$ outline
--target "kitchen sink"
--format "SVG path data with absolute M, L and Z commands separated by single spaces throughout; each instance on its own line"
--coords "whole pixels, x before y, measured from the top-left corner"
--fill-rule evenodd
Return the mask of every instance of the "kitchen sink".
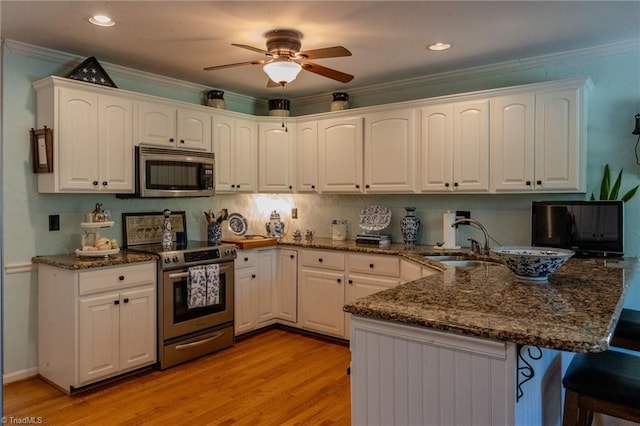
M 431 260 L 436 261 L 446 266 L 465 268 L 466 267 L 478 267 L 491 264 L 496 262 L 475 259 L 465 255 L 425 255 L 424 258 Z

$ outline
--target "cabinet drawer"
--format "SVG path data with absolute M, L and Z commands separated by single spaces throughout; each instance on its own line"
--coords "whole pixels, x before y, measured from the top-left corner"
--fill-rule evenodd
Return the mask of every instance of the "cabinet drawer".
M 315 250 L 301 250 L 299 256 L 300 261 L 303 266 L 313 267 L 327 269 L 344 270 L 345 260 L 344 253 L 338 252 Z
M 156 262 L 145 262 L 147 263 L 132 264 L 127 266 L 123 266 L 108 268 L 101 268 L 79 273 L 79 295 L 81 296 L 99 292 L 117 290 L 147 284 L 155 284 L 156 272 Z
M 348 258 L 349 272 L 356 272 L 389 276 L 398 277 L 400 276 L 400 268 L 399 259 L 395 256 L 360 254 L 348 254 Z
M 257 250 L 241 250 L 237 252 L 237 257 L 234 265 L 235 269 L 239 269 L 253 267 L 256 265 L 257 256 L 258 252 Z

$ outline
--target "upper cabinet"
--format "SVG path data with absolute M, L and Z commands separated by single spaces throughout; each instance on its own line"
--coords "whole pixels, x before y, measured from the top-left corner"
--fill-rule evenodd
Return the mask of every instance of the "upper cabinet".
M 53 193 L 57 192 L 80 193 L 92 192 L 119 193 L 133 192 L 133 141 L 132 136 L 133 104 L 130 99 L 113 95 L 114 90 L 86 88 L 78 89 L 61 81 L 52 78 L 39 81 L 35 86 L 37 93 L 37 125 L 40 129 L 45 126 L 53 129 L 53 173 L 38 173 L 38 192 Z
M 215 183 L 217 192 L 255 192 L 257 188 L 257 125 L 253 120 L 238 118 L 220 114 L 213 117 L 213 151 L 215 155 Z
M 363 191 L 363 117 L 346 117 L 335 119 L 324 119 L 318 121 L 318 177 L 320 192 L 327 193 L 359 193 Z
M 366 192 L 398 193 L 415 191 L 416 173 L 416 110 L 412 108 L 402 110 L 381 112 L 365 115 L 364 154 L 364 179 Z
M 308 121 L 298 122 L 296 126 L 296 138 L 295 142 L 296 148 L 296 190 L 299 192 L 318 192 L 318 123 L 315 121 Z
M 463 102 L 436 104 L 421 108 L 420 173 L 420 190 L 424 192 L 487 192 L 489 188 L 489 99 Z
M 293 192 L 295 179 L 295 124 L 290 123 L 287 127 L 283 127 L 282 121 L 275 122 L 271 120 L 267 122 L 260 122 L 258 126 L 258 188 L 259 192 Z
M 136 133 L 137 137 L 136 144 L 146 144 L 174 148 L 211 152 L 211 114 L 195 108 L 179 107 L 169 104 L 136 102 L 137 110 Z
M 531 191 L 558 192 L 581 192 L 585 190 L 585 156 L 583 128 L 583 89 L 579 86 L 574 86 L 494 98 L 491 100 L 492 174 L 492 190 L 498 192 L 527 192 Z

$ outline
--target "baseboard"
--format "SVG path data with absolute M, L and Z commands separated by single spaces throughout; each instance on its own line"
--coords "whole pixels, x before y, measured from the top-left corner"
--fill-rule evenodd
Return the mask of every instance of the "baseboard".
M 13 373 L 3 374 L 2 381 L 3 385 L 22 380 L 31 378 L 37 376 L 39 372 L 37 367 L 30 368 L 14 372 Z

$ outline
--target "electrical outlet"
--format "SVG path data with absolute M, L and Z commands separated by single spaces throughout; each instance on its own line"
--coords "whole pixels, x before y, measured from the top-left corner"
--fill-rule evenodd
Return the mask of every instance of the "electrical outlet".
M 59 215 L 55 214 L 57 215 L 49 215 L 49 231 L 56 231 L 60 230 L 60 224 Z
M 293 207 L 295 208 L 292 208 L 291 213 L 291 218 L 293 219 L 297 219 L 298 217 L 298 212 L 297 208 Z
M 464 218 L 469 219 L 471 218 L 470 213 L 470 211 L 456 211 L 456 220 Z

